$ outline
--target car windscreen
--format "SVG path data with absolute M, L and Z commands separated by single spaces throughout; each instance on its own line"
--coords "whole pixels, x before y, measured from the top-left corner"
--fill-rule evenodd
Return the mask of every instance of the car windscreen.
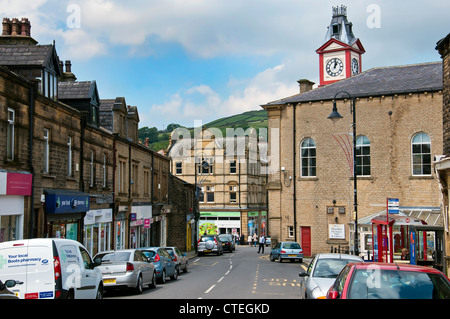
M 129 261 L 130 257 L 130 252 L 112 252 L 114 253 L 109 253 L 101 254 L 97 255 L 96 259 L 101 258 L 102 262 L 122 261 Z
M 347 264 L 350 262 L 355 262 L 355 260 L 339 259 L 318 259 L 315 268 L 314 267 L 313 277 L 328 278 L 336 278 L 337 276 L 345 266 Z
M 219 239 L 222 241 L 232 241 L 231 237 L 229 236 L 224 235 L 226 236 L 220 236 L 219 234 Z
M 386 270 L 373 268 L 371 269 L 358 269 L 352 281 L 348 295 L 349 299 L 450 299 L 450 286 L 445 278 L 440 274 L 413 271 L 395 270 Z

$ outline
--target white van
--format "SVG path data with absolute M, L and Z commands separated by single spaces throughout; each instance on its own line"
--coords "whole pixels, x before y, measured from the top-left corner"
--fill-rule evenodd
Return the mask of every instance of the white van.
M 103 296 L 103 289 L 102 274 L 83 245 L 76 241 L 65 239 L 34 239 L 13 241 L 0 243 L 0 280 L 4 282 L 11 280 L 19 281 L 24 283 L 9 289 L 21 299 L 45 299 L 62 298 L 90 299 L 96 298 L 100 300 Z

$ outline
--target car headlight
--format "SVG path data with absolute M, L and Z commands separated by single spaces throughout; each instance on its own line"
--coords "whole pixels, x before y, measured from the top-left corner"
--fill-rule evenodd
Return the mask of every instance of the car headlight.
M 314 288 L 311 294 L 312 296 L 312 298 L 317 299 L 326 299 L 326 295 L 319 287 L 315 287 L 317 288 Z

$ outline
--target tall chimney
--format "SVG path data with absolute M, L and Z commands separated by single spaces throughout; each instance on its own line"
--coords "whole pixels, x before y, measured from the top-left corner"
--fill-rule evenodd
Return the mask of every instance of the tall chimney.
M 65 72 L 70 73 L 72 73 L 71 68 L 71 62 L 70 60 L 66 60 L 65 63 Z
M 297 81 L 299 84 L 300 88 L 300 92 L 301 94 L 309 91 L 312 90 L 315 83 L 310 81 L 306 79 L 301 79 Z

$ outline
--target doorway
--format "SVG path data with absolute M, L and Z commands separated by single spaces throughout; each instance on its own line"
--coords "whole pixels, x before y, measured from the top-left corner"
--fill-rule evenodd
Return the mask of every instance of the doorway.
M 311 256 L 311 227 L 307 226 L 302 226 L 301 229 L 301 246 L 303 250 L 303 255 L 309 257 Z

